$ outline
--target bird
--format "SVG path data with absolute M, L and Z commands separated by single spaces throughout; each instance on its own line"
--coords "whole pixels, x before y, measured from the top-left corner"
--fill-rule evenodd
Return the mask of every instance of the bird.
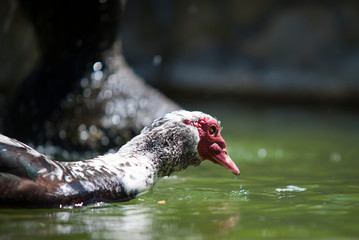
M 202 161 L 207 160 L 222 166 L 236 175 L 240 174 L 239 169 L 230 157 L 226 149 L 226 143 L 221 135 L 222 128 L 220 122 L 212 116 L 199 111 L 177 110 L 155 120 L 143 129 L 140 134 L 129 141 L 116 152 L 104 154 L 92 159 L 68 162 L 52 160 L 51 158 L 40 153 L 33 148 L 19 141 L 0 134 L 0 207 L 25 208 L 56 208 L 85 206 L 89 204 L 119 202 L 128 201 L 135 198 L 140 194 L 147 193 L 159 179 L 185 169 L 189 166 L 198 166 Z

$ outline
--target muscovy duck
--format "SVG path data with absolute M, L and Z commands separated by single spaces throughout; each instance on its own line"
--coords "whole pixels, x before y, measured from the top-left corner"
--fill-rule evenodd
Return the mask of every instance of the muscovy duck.
M 238 176 L 240 172 L 225 150 L 226 144 L 220 133 L 221 128 L 219 122 L 209 115 L 199 112 L 192 112 L 181 110 L 170 113 L 156 120 L 150 125 L 144 128 L 140 134 L 120 148 L 119 152 L 106 154 L 89 160 L 69 162 L 54 161 L 30 147 L 16 140 L 0 135 L 0 207 L 50 207 L 79 206 L 99 202 L 126 201 L 134 198 L 139 194 L 145 192 L 151 188 L 158 179 L 184 169 L 191 165 L 198 166 L 203 160 L 207 159 L 226 168 Z

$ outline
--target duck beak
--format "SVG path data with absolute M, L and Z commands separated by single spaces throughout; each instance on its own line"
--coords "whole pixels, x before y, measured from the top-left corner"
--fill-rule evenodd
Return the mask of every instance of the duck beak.
M 211 161 L 216 164 L 218 164 L 222 166 L 226 169 L 230 171 L 234 174 L 236 175 L 240 175 L 240 171 L 236 165 L 233 161 L 228 154 L 227 150 L 225 149 L 220 148 L 218 144 L 212 144 L 210 147 L 210 151 L 212 156 L 208 159 Z

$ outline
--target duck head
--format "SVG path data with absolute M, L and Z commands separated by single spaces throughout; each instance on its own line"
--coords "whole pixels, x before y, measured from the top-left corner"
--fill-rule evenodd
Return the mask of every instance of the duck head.
M 222 137 L 220 133 L 221 132 L 220 123 L 215 119 L 208 115 L 203 115 L 205 116 L 199 117 L 197 121 L 184 120 L 184 123 L 196 127 L 198 131 L 200 140 L 199 140 L 197 149 L 200 156 L 203 160 L 209 160 L 214 163 L 222 166 L 236 175 L 239 175 L 240 173 L 239 169 L 230 157 L 226 149 L 226 142 Z

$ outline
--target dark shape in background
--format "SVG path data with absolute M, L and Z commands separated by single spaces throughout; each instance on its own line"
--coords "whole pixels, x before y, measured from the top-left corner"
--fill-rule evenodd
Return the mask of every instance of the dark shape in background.
M 34 69 L 22 82 L 5 106 L 4 121 L 4 133 L 19 139 L 28 141 L 33 140 L 35 144 L 43 143 L 46 139 L 44 125 L 45 121 L 49 120 L 54 113 L 59 107 L 59 103 L 73 90 L 84 75 L 91 68 L 91 64 L 101 59 L 101 52 L 109 48 L 114 41 L 118 22 L 121 16 L 116 17 L 117 2 L 113 1 L 102 5 L 96 1 L 86 2 L 86 11 L 84 11 L 84 2 L 38 1 L 23 1 L 19 6 L 34 28 L 41 56 Z
M 4 104 L 2 129 L 3 133 L 11 137 L 40 146 L 40 150 L 47 150 L 49 154 L 56 154 L 59 149 L 50 146 L 60 147 L 60 154 L 66 157 L 68 153 L 61 150 L 66 149 L 71 152 L 82 152 L 88 150 L 90 155 L 95 155 L 97 151 L 103 153 L 110 148 L 117 148 L 138 133 L 147 124 L 164 113 L 178 109 L 177 105 L 165 98 L 162 94 L 145 84 L 132 71 L 126 64 L 122 57 L 121 46 L 117 35 L 120 29 L 122 14 L 121 3 L 117 1 L 82 1 L 72 2 L 24 1 L 19 5 L 11 6 L 17 11 L 21 11 L 33 27 L 40 53 L 40 57 L 34 68 L 19 85 Z

